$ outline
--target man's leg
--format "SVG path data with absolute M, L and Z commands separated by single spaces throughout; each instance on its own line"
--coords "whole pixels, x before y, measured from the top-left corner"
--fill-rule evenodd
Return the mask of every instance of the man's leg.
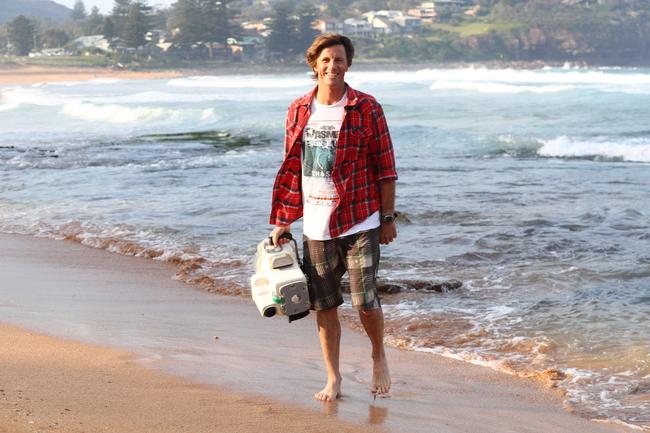
M 341 328 L 338 316 L 337 306 L 326 310 L 317 311 L 317 323 L 321 347 L 327 372 L 327 383 L 324 389 L 314 395 L 317 400 L 324 401 L 332 401 L 340 397 L 341 381 L 342 380 L 339 369 L 339 356 L 340 350 Z
M 347 249 L 346 256 L 346 261 L 350 282 L 352 304 L 358 309 L 361 322 L 371 342 L 373 366 L 372 392 L 378 395 L 386 396 L 390 390 L 391 381 L 384 349 L 384 318 L 376 288 L 376 279 L 380 258 L 379 235 L 379 228 L 365 231 L 349 237 L 350 244 Z
M 384 335 L 384 323 L 383 312 L 382 307 L 369 310 L 359 309 L 359 316 L 365 330 L 371 342 L 372 348 L 373 374 L 371 391 L 378 395 L 387 396 L 390 390 L 391 380 L 385 352 L 383 339 Z
M 318 331 L 322 351 L 327 373 L 327 383 L 324 389 L 314 395 L 317 400 L 326 401 L 332 401 L 340 396 L 341 378 L 339 367 L 339 358 L 341 331 L 337 308 L 343 301 L 340 289 L 340 282 L 345 269 L 335 239 L 323 241 L 313 240 L 303 236 L 304 258 L 305 268 L 310 280 L 309 290 L 312 307 L 316 310 Z

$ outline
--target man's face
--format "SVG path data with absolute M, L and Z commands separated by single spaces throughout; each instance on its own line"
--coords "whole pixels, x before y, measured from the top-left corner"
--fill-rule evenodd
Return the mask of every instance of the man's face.
M 335 45 L 323 49 L 317 59 L 315 71 L 317 75 L 319 86 L 339 87 L 344 85 L 344 77 L 348 67 L 345 49 L 343 45 Z

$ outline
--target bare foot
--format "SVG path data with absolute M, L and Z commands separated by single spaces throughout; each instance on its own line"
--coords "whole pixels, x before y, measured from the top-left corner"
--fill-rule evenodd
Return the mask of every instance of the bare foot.
M 333 401 L 340 397 L 341 379 L 329 381 L 328 382 L 324 389 L 314 395 L 314 398 L 320 401 L 329 402 Z
M 374 361 L 372 383 L 371 392 L 377 396 L 382 397 L 390 397 L 389 390 L 390 392 L 391 380 L 389 370 L 386 358 L 382 357 L 381 359 Z

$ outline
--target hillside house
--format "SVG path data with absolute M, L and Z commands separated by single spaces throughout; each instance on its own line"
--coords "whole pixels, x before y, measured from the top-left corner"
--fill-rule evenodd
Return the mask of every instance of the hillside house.
M 410 16 L 416 17 L 421 19 L 421 22 L 426 22 L 431 23 L 435 21 L 436 15 L 434 4 L 434 2 L 422 2 L 417 8 L 409 9 L 407 13 Z
M 370 23 L 373 31 L 373 35 L 377 36 L 393 34 L 410 34 L 415 33 L 420 30 L 422 19 L 404 14 L 404 12 L 396 10 L 381 10 L 379 11 L 372 11 L 362 14 L 362 17 Z
M 323 19 L 317 19 L 314 23 L 314 28 L 317 29 L 321 33 L 334 33 L 342 31 L 342 25 L 338 20 L 330 18 L 325 18 Z
M 110 41 L 106 39 L 103 35 L 91 35 L 89 36 L 84 36 L 74 39 L 71 43 L 77 50 L 84 51 L 96 51 L 109 52 L 113 51 L 112 45 Z
M 373 30 L 371 24 L 365 20 L 361 20 L 353 18 L 348 18 L 343 21 L 343 33 L 352 36 L 369 37 L 373 37 Z

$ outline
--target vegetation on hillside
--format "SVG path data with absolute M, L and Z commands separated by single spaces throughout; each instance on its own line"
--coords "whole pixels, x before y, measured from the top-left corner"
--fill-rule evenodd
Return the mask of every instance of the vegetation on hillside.
M 402 35 L 396 34 L 364 38 L 354 37 L 359 60 L 370 61 L 427 62 L 502 60 L 507 61 L 583 62 L 590 64 L 650 64 L 650 0 L 474 0 L 474 7 L 469 10 L 440 12 L 434 23 L 424 23 L 418 33 Z M 77 0 L 68 20 L 62 26 L 28 16 L 18 17 L 0 28 L 0 49 L 10 50 L 15 54 L 24 55 L 31 50 L 64 46 L 78 36 L 103 34 L 109 41 L 118 38 L 122 47 L 134 49 L 147 44 L 145 36 L 150 30 L 158 29 L 172 35 L 170 39 L 188 54 L 180 59 L 197 61 L 190 51 L 198 44 L 208 41 L 209 56 L 204 60 L 213 60 L 215 43 L 224 48 L 230 39 L 251 33 L 242 28 L 242 22 L 265 19 L 270 29 L 264 36 L 266 52 L 264 56 L 252 57 L 251 61 L 301 61 L 305 49 L 316 33 L 311 25 L 316 18 L 343 19 L 349 17 L 359 18 L 364 11 L 384 9 L 397 9 L 405 11 L 421 2 L 412 0 L 326 0 L 322 3 L 316 0 L 277 0 L 271 7 L 266 3 L 248 0 L 178 0 L 169 8 L 158 10 L 148 6 L 146 0 L 115 0 L 111 13 L 104 16 L 94 7 L 89 13 L 81 0 Z M 131 59 L 122 55 L 116 61 L 124 62 Z
M 64 6 L 51 0 L 0 0 L 0 25 L 4 24 L 12 20 L 18 16 L 23 15 L 29 18 L 36 18 L 52 22 L 60 25 L 70 17 L 70 10 Z

